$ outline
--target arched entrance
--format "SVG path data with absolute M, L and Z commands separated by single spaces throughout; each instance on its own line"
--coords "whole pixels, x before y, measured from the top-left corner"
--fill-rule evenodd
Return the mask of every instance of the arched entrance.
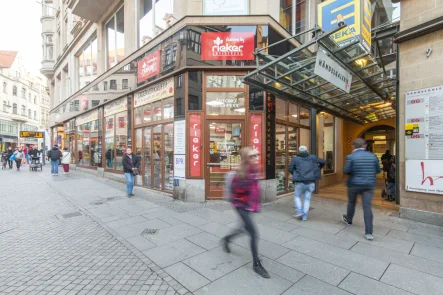
M 387 125 L 378 125 L 380 126 L 375 126 L 361 132 L 358 137 L 363 138 L 367 141 L 367 145 L 368 145 L 367 149 L 374 154 L 380 159 L 382 154 L 383 154 L 388 150 L 393 154 L 395 154 L 395 143 L 396 145 L 395 136 L 395 128 L 391 126 Z

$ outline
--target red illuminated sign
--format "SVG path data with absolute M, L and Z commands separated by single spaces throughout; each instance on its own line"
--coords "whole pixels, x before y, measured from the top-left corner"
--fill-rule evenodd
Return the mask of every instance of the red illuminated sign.
M 260 156 L 259 157 L 259 164 L 261 168 L 262 162 L 262 155 L 261 157 L 262 149 L 262 119 L 262 115 L 258 114 L 252 114 L 250 120 L 250 146 L 258 152 Z
M 201 175 L 201 122 L 200 115 L 196 114 L 190 114 L 190 146 L 189 144 L 190 151 L 190 177 L 200 177 Z
M 148 55 L 138 62 L 138 83 L 139 83 L 160 73 L 160 51 L 158 50 L 153 53 Z
M 255 60 L 253 55 L 255 42 L 254 43 L 255 33 L 249 32 L 239 32 L 235 33 L 223 32 L 202 32 L 201 36 L 202 38 L 202 49 L 201 56 L 202 60 Z

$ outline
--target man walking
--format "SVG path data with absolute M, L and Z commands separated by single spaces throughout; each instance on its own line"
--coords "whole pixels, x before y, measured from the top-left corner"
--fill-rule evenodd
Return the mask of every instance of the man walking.
M 315 181 L 321 179 L 321 169 L 326 165 L 326 161 L 308 153 L 306 146 L 299 146 L 299 154 L 290 162 L 289 171 L 292 175 L 295 186 L 294 189 L 294 199 L 296 210 L 295 218 L 300 218 L 304 221 L 306 221 L 310 206 L 310 202 L 312 194 L 315 190 Z M 305 195 L 302 209 L 301 195 Z
M 373 217 L 371 205 L 375 187 L 376 185 L 376 174 L 381 172 L 379 162 L 376 156 L 366 150 L 366 141 L 361 138 L 357 138 L 353 144 L 354 149 L 352 153 L 347 156 L 344 169 L 344 173 L 350 175 L 347 182 L 348 190 L 348 200 L 347 213 L 342 217 L 345 224 L 351 225 L 355 212 L 355 208 L 357 196 L 361 193 L 364 214 L 365 230 L 365 237 L 369 240 L 373 240 Z
M 128 147 L 126 150 L 126 153 L 122 160 L 123 170 L 126 180 L 127 193 L 128 197 L 130 197 L 134 196 L 133 191 L 134 183 L 134 179 L 135 175 L 139 175 L 140 161 L 141 163 L 140 158 L 135 155 L 132 154 L 132 149 Z
M 11 160 L 10 159 L 14 153 L 14 151 L 11 146 L 9 146 L 7 152 L 7 156 L 9 169 L 12 169 L 13 167 L 13 162 L 15 161 Z
M 62 158 L 62 154 L 59 149 L 57 145 L 53 145 L 55 146 L 47 153 L 47 158 L 50 159 L 51 163 L 51 172 L 52 176 L 58 176 L 58 170 L 60 159 Z

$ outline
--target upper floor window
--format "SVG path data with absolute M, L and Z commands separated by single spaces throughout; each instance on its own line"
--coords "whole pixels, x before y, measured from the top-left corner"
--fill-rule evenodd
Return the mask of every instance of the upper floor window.
M 85 77 L 93 77 L 93 80 L 97 74 L 97 55 L 98 51 L 97 42 L 97 38 L 95 37 L 84 44 L 83 48 L 78 56 L 77 61 L 79 81 L 79 90 L 85 83 Z M 89 81 L 92 78 L 88 78 Z
M 37 98 L 38 97 L 34 96 L 34 104 L 37 104 Z
M 15 86 L 13 86 L 13 96 L 17 96 L 17 87 Z
M 109 90 L 108 89 L 108 82 L 106 81 L 103 82 L 104 90 L 105 91 Z
M 3 82 L 3 93 L 7 93 L 7 83 L 5 82 Z
M 34 120 L 37 120 L 37 113 L 38 112 L 34 111 Z
M 24 88 L 22 88 L 21 95 L 21 97 L 26 99 L 26 89 Z
M 28 118 L 31 119 L 32 118 L 31 115 L 32 114 L 31 109 L 28 109 Z
M 128 89 L 128 79 L 122 79 L 122 89 Z
M 31 101 L 31 95 L 32 97 L 31 93 L 28 93 L 28 99 L 30 103 Z
M 193 31 L 194 30 L 188 30 L 188 36 L 187 49 L 190 50 L 194 51 L 196 53 L 200 53 L 201 51 L 201 33 Z
M 110 89 L 115 90 L 117 90 L 117 85 L 116 80 L 110 80 Z
M 26 107 L 23 105 L 22 104 L 21 110 L 21 114 L 22 116 L 26 116 Z
M 108 69 L 114 66 L 124 58 L 124 7 L 122 6 L 110 19 L 106 24 L 106 45 L 107 49 L 106 53 L 107 67 Z
M 54 4 L 50 1 L 45 1 L 42 3 L 43 15 L 44 16 L 54 16 L 56 10 L 53 5 Z
M 3 112 L 7 112 L 7 102 L 5 101 L 3 101 Z
M 13 105 L 13 114 L 17 114 L 18 110 L 17 109 L 17 105 L 15 102 Z

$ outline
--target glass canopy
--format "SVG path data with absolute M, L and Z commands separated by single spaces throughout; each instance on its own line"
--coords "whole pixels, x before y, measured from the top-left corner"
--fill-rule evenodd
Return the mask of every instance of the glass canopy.
M 337 44 L 330 36 L 347 26 L 343 24 L 326 33 L 318 26 L 261 49 L 256 49 L 255 55 L 258 68 L 244 77 L 244 82 L 261 88 L 280 97 L 301 102 L 325 112 L 360 123 L 365 123 L 395 117 L 395 77 L 385 67 L 383 63 L 383 56 L 375 57 L 358 36 L 346 44 Z M 314 73 L 317 53 L 321 50 L 352 75 L 352 81 L 350 93 L 346 92 Z M 269 48 L 298 37 L 304 34 L 312 34 L 311 40 L 280 56 L 268 55 Z M 374 52 L 380 51 L 377 40 L 373 48 Z

